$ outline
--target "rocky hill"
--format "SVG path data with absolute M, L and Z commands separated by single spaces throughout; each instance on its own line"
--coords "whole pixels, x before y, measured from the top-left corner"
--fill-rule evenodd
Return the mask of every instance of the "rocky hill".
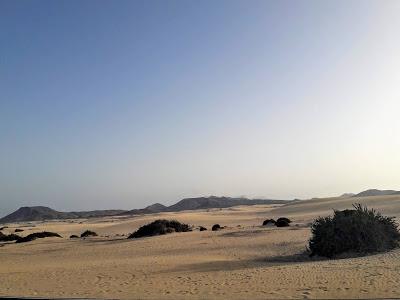
M 374 189 L 371 189 L 364 191 L 357 194 L 352 197 L 358 197 L 375 196 L 394 195 L 400 194 L 400 191 L 390 190 L 382 190 Z
M 22 222 L 29 221 L 37 221 L 57 219 L 62 219 L 85 218 L 96 217 L 109 216 L 121 214 L 124 210 L 100 210 L 92 211 L 70 212 L 60 212 L 52 209 L 48 207 L 40 206 L 35 206 L 31 207 L 22 207 L 10 214 L 0 219 L 0 223 Z
M 86 218 L 123 215 L 138 215 L 155 213 L 167 211 L 176 211 L 202 209 L 219 208 L 223 208 L 241 205 L 272 204 L 284 204 L 290 202 L 283 200 L 255 199 L 220 197 L 210 196 L 212 197 L 187 198 L 182 200 L 175 204 L 168 207 L 158 203 L 146 207 L 142 209 L 124 210 L 102 210 L 73 212 L 60 212 L 44 206 L 24 207 L 19 208 L 18 210 L 0 219 L 0 223 L 7 223 L 31 221 L 37 221 L 57 219 L 65 219 Z
M 284 200 L 256 199 L 239 198 L 221 197 L 212 196 L 208 197 L 188 198 L 182 200 L 175 204 L 168 207 L 167 210 L 170 211 L 195 210 L 196 209 L 222 208 L 230 207 L 234 206 L 243 205 L 270 204 L 284 204 L 288 202 Z
M 146 214 L 162 212 L 167 210 L 167 207 L 159 203 L 155 203 L 155 204 L 145 207 L 147 208 L 139 209 L 135 209 L 123 212 L 119 215 L 135 215 Z
M 206 209 L 217 208 L 224 208 L 241 205 L 272 204 L 283 204 L 294 203 L 300 200 L 287 201 L 285 200 L 259 199 L 236 198 L 211 196 L 209 197 L 186 198 L 170 206 L 165 206 L 159 203 L 154 204 L 141 209 L 125 210 L 104 210 L 69 212 L 60 212 L 44 206 L 22 207 L 16 211 L 0 219 L 0 223 L 6 223 L 32 221 L 37 221 L 57 219 L 90 218 L 95 217 L 125 215 L 138 215 L 162 212 L 174 212 L 186 210 Z M 349 193 L 341 195 L 344 197 L 360 197 L 375 196 L 396 195 L 400 194 L 400 191 L 392 190 L 386 190 L 370 189 L 354 195 Z

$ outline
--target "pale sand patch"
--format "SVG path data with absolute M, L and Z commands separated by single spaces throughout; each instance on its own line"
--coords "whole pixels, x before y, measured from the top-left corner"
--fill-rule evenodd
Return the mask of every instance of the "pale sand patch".
M 35 223 L 36 227 L 21 227 L 25 230 L 21 235 L 44 230 L 60 233 L 65 239 L 49 238 L 24 244 L 8 244 L 0 248 L 0 295 L 7 296 L 121 298 L 168 298 L 172 299 L 203 298 L 259 299 L 265 298 L 355 298 L 400 297 L 400 250 L 359 258 L 336 260 L 312 260 L 300 255 L 305 249 L 311 231 L 306 226 L 315 216 L 330 214 L 332 208 L 349 208 L 353 202 L 367 203 L 389 215 L 400 216 L 400 196 L 380 197 L 356 198 L 349 199 L 337 198 L 311 200 L 277 208 L 266 206 L 245 206 L 218 210 L 171 213 L 125 218 L 109 218 L 82 220 Z M 144 224 L 158 218 L 172 218 L 198 226 L 203 225 L 209 229 L 215 222 L 229 228 L 218 232 L 198 231 L 132 240 L 128 240 L 116 234 L 128 234 Z M 265 218 L 287 216 L 293 219 L 295 224 L 291 228 L 260 227 Z M 93 230 L 101 235 L 97 238 L 69 240 L 69 234 L 78 234 L 87 229 Z M 17 224 L 4 231 L 12 231 L 23 224 Z

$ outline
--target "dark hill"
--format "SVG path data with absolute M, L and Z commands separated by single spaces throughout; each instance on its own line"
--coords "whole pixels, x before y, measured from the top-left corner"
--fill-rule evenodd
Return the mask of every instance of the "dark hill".
M 241 205 L 272 204 L 284 204 L 290 202 L 283 200 L 255 199 L 220 197 L 210 196 L 212 197 L 186 198 L 171 206 L 167 207 L 159 203 L 154 204 L 142 209 L 134 209 L 129 211 L 119 210 L 103 210 L 74 212 L 60 212 L 47 207 L 40 206 L 30 207 L 23 207 L 1 219 L 0 218 L 0 223 L 7 223 L 33 221 L 39 221 L 57 219 L 65 219 L 88 218 L 108 216 L 138 215 L 155 213 L 167 211 L 171 211 L 175 212 L 185 210 L 205 209 L 216 208 L 223 208 Z
M 52 219 L 63 218 L 64 214 L 47 207 L 41 206 L 36 206 L 32 207 L 23 207 L 1 219 L 0 220 L 1 223 L 15 222 L 30 221 L 37 221 L 47 219 Z
M 69 216 L 73 216 L 73 218 L 91 218 L 109 216 L 116 216 L 126 211 L 124 210 L 96 210 L 92 211 L 88 211 L 70 212 L 64 213 L 62 214 L 66 214 L 66 218 L 72 218 Z
M 284 204 L 288 202 L 284 200 L 256 199 L 236 198 L 211 196 L 209 197 L 187 198 L 182 200 L 175 204 L 168 207 L 167 211 L 176 211 L 189 210 L 202 209 L 219 208 L 223 208 L 241 205 L 271 204 Z
M 16 211 L 0 219 L 0 223 L 24 222 L 27 221 L 39 221 L 57 219 L 65 219 L 84 218 L 97 217 L 117 215 L 124 211 L 122 210 L 101 210 L 93 211 L 71 212 L 60 212 L 52 209 L 48 207 L 40 206 L 35 206 L 31 207 L 21 207 Z
M 155 203 L 155 204 L 149 206 L 144 209 L 154 212 L 162 212 L 166 210 L 167 208 L 167 207 L 159 203 Z
M 374 189 L 371 189 L 364 191 L 357 194 L 352 197 L 361 197 L 372 196 L 376 196 L 393 195 L 400 194 L 400 191 L 390 190 L 382 190 Z
M 167 210 L 167 207 L 159 203 L 155 203 L 155 204 L 145 207 L 147 208 L 139 209 L 134 209 L 129 211 L 123 212 L 119 215 L 135 215 L 148 214 L 162 212 Z
M 340 196 L 340 197 L 344 198 L 353 197 L 356 195 L 353 193 L 345 193 Z

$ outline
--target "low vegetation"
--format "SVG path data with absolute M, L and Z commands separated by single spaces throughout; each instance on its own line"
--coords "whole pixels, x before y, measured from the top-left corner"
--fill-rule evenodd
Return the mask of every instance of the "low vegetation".
M 15 232 L 23 232 L 25 230 L 21 229 L 17 229 L 19 228 L 15 229 L 14 233 Z
M 277 219 L 276 222 L 284 222 L 290 224 L 292 222 L 289 218 L 283 217 L 281 217 Z
M 129 235 L 128 239 L 145 237 L 150 236 L 162 235 L 165 234 L 175 232 L 187 232 L 192 230 L 189 225 L 181 223 L 175 220 L 157 220 L 141 227 L 135 232 Z
M 70 239 L 79 238 L 77 235 L 72 235 L 71 234 Z
M 264 220 L 262 225 L 265 226 L 270 225 L 268 224 L 273 224 L 273 225 L 277 222 L 273 219 L 268 219 Z
M 388 251 L 399 246 L 400 238 L 400 233 L 394 218 L 384 216 L 372 209 L 369 209 L 359 204 L 355 204 L 352 210 L 335 211 L 333 216 L 317 218 L 311 225 L 312 236 L 309 242 L 309 249 L 311 252 L 310 256 L 317 255 L 332 258 L 344 253 L 355 253 L 358 255 L 363 255 L 368 253 Z
M 207 228 L 202 226 L 200 226 L 199 229 L 201 231 L 207 231 Z
M 61 238 L 61 236 L 60 235 L 56 233 L 43 231 L 44 232 L 39 232 L 30 234 L 25 237 L 20 238 L 16 240 L 16 243 L 20 243 L 29 242 L 37 239 L 38 238 L 54 237 L 58 237 Z
M 216 224 L 212 226 L 212 231 L 217 231 L 221 229 L 221 226 L 218 224 Z
M 97 233 L 89 230 L 87 230 L 81 234 L 81 238 L 93 236 L 98 236 Z
M 16 241 L 17 240 L 21 238 L 21 237 L 15 234 L 11 234 L 7 235 L 2 233 L 1 231 L 0 234 L 0 242 Z
M 285 227 L 290 226 L 291 220 L 285 217 L 281 217 L 276 220 L 276 221 L 273 219 L 266 219 L 263 223 L 262 225 L 265 226 L 272 224 L 276 226 L 277 227 Z
M 275 222 L 275 226 L 278 227 L 286 227 L 290 226 L 290 222 L 291 222 L 289 219 L 285 218 L 280 218 Z

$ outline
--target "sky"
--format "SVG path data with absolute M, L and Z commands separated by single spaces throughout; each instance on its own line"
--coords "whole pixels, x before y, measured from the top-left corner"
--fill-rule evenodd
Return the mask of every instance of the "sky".
M 0 215 L 8 213 L 21 206 L 44 205 L 62 211 L 119 208 L 124 209 L 140 208 L 155 202 L 172 204 L 185 197 L 217 195 L 286 199 L 333 196 L 348 192 L 358 192 L 369 188 L 400 189 L 400 1 L 381 0 L 309 1 L 165 0 L 127 1 L 10 1 L 0 0 Z

